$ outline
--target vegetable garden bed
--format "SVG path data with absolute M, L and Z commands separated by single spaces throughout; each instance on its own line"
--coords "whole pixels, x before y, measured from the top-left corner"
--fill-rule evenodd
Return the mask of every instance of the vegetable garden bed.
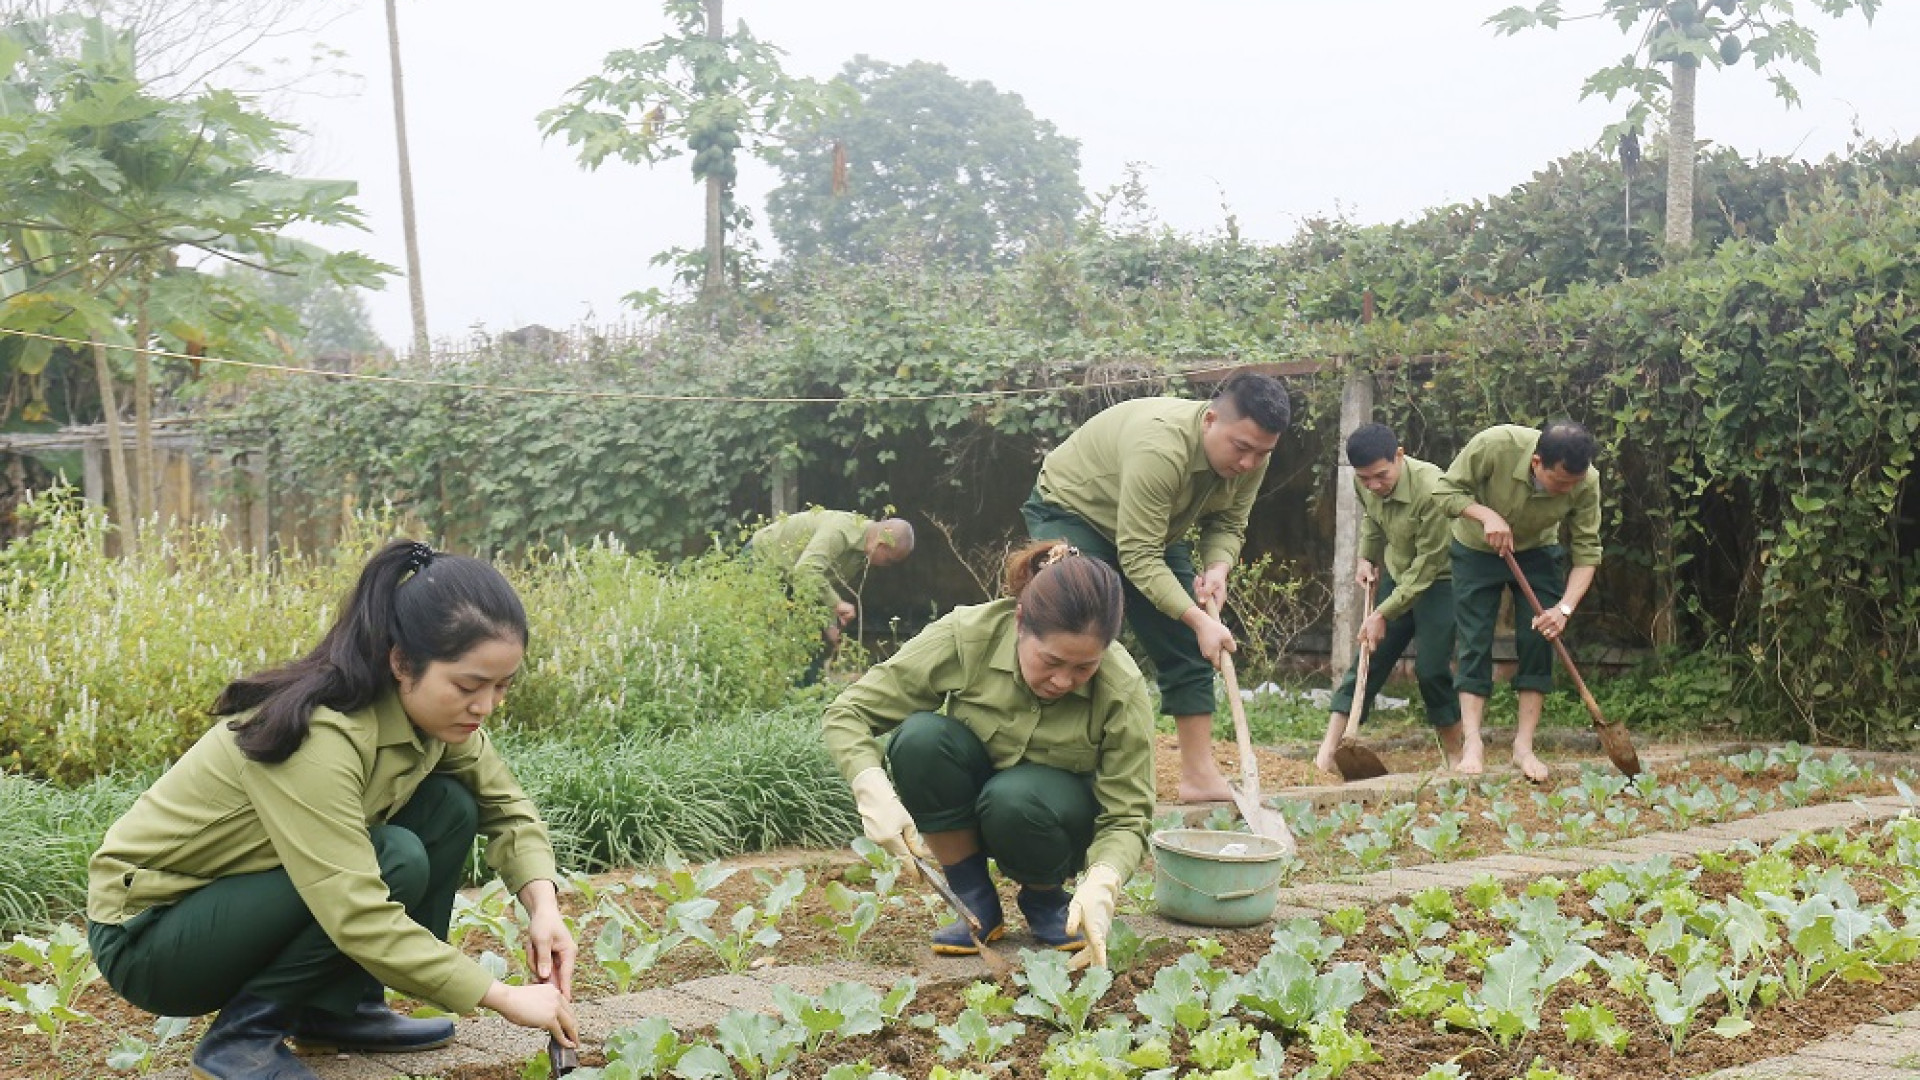
M 1054 998 L 1097 989 L 1098 974 L 1063 984 L 1044 959 L 996 994 L 1026 1004 L 1024 1013 L 1001 1017 L 984 989 L 940 984 L 955 967 L 928 954 L 925 934 L 945 916 L 919 892 L 901 889 L 883 855 L 812 852 L 751 868 L 677 865 L 649 874 L 579 878 L 565 899 L 583 942 L 577 996 L 596 999 L 761 967 L 853 958 L 918 980 L 916 995 L 882 1031 L 842 1039 L 824 1033 L 791 1075 L 857 1077 L 859 1060 L 904 1077 L 963 1072 L 969 1062 L 940 1056 L 956 1040 L 987 1046 L 1026 1026 L 990 1056 L 1016 1076 L 1297 1075 L 1328 1076 L 1346 1058 L 1346 1077 L 1418 1077 L 1449 1061 L 1468 1077 L 1526 1077 L 1535 1054 L 1567 1076 L 1687 1076 L 1766 1056 L 1920 999 L 1909 911 L 1920 910 L 1920 832 L 1909 822 L 1850 841 L 1821 841 L 1771 853 L 1748 847 L 1737 865 L 1709 855 L 1701 866 L 1573 875 L 1502 885 L 1491 879 L 1279 928 L 1219 935 L 1217 950 L 1116 934 L 1114 983 L 1100 994 L 1091 1027 L 1125 1019 L 1131 1033 L 1064 1037 L 1040 1011 Z M 1594 771 L 1541 791 L 1504 778 L 1429 783 L 1405 801 L 1292 813 L 1304 846 L 1295 881 L 1338 881 L 1379 865 L 1418 865 L 1706 825 L 1782 807 L 1908 790 L 1903 779 L 1790 747 L 1732 759 L 1669 765 L 1637 785 Z M 163 1047 L 153 1019 L 128 1008 L 88 975 L 73 931 L 38 956 L 30 939 L 17 939 L 1 966 L 30 1030 L 0 1032 L 0 1072 L 21 1076 L 107 1076 L 109 1055 L 129 1073 L 180 1063 L 205 1020 L 178 1025 Z M 497 886 L 463 898 L 454 929 L 462 946 L 506 972 L 517 969 L 519 945 L 508 899 Z M 1810 976 L 1808 925 L 1875 942 L 1877 953 Z M 1303 1016 L 1240 1004 L 1250 980 L 1279 987 L 1279 999 L 1343 1004 L 1345 1020 L 1334 1026 L 1331 1007 Z M 1721 1024 L 1732 990 L 1698 972 L 1717 948 L 1717 970 L 1748 979 L 1753 1029 Z M 1150 874 L 1130 882 L 1121 921 L 1149 927 Z M 727 1030 L 735 1048 L 781 1042 L 780 1030 L 740 1018 Z M 523 1075 L 521 1062 L 415 1074 L 467 1080 Z M 648 1076 L 616 1040 L 612 1075 Z M 1683 1032 L 1661 1018 L 1699 994 Z M 1384 1061 L 1366 1063 L 1360 1032 Z M 868 1001 L 851 988 L 839 991 L 841 1004 Z M 1315 959 L 1310 981 L 1297 967 L 1302 956 Z M 1766 907 L 1766 890 L 1795 906 Z M 702 1076 L 698 1054 L 681 1071 Z M 1106 1060 L 1064 1064 L 1074 1054 Z

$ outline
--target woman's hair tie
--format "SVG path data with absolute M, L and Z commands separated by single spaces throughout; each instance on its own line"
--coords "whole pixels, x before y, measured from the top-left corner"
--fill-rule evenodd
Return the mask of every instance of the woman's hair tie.
M 1039 564 L 1039 569 L 1044 569 L 1067 557 L 1080 555 L 1078 547 L 1063 543 L 1055 545 L 1045 553 Z
M 405 568 L 410 571 L 417 574 L 431 565 L 436 553 L 428 544 L 421 542 L 413 542 L 408 546 Z

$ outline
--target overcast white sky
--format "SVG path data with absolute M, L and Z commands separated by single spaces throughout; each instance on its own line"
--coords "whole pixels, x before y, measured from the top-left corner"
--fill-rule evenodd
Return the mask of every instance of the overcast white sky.
M 1093 193 L 1119 182 L 1127 162 L 1143 162 L 1159 219 L 1186 232 L 1218 231 L 1229 206 L 1249 240 L 1282 242 L 1305 216 L 1340 211 L 1363 223 L 1403 218 L 1431 206 L 1508 190 L 1554 157 L 1589 144 L 1620 107 L 1577 98 L 1584 77 L 1628 50 L 1612 23 L 1586 22 L 1499 39 L 1482 22 L 1510 0 L 728 0 L 726 15 L 786 50 L 789 71 L 825 79 L 859 52 L 898 64 L 923 59 L 1022 96 L 1032 111 L 1081 143 L 1082 184 Z M 556 327 L 621 318 L 620 295 L 668 281 L 648 260 L 663 249 L 700 243 L 702 199 L 683 158 L 651 169 L 614 163 L 586 173 L 562 140 L 543 142 L 534 119 L 617 48 L 642 45 L 667 31 L 656 0 L 399 0 L 404 70 L 429 319 L 435 336 L 461 338 L 476 324 L 498 332 L 534 322 Z M 1805 105 L 1789 112 L 1750 69 L 1701 75 L 1698 134 L 1746 152 L 1818 157 L 1845 147 L 1856 129 L 1886 140 L 1920 135 L 1920 9 L 1910 0 L 1888 2 L 1874 23 L 1829 21 L 1801 0 L 1802 18 L 1820 33 L 1824 75 L 1795 74 Z M 363 78 L 355 95 L 299 97 L 283 104 L 311 136 L 296 165 L 301 174 L 356 179 L 372 231 L 327 239 L 404 267 L 382 4 L 363 0 L 322 34 Z M 409 338 L 405 281 L 369 297 L 377 328 L 392 344 Z M 744 169 L 739 196 L 759 211 L 772 176 L 758 165 Z

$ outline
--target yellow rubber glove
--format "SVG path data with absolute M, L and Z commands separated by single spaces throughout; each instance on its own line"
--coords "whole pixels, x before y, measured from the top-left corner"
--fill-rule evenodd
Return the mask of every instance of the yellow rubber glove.
M 867 838 L 900 860 L 903 874 L 910 882 L 919 880 L 919 872 L 913 861 L 913 857 L 930 858 L 911 815 L 900 801 L 893 785 L 883 768 L 873 766 L 857 775 L 851 785 Z
M 1122 882 L 1118 871 L 1104 864 L 1094 864 L 1085 872 L 1070 904 L 1066 928 L 1068 933 L 1082 932 L 1087 941 L 1086 954 L 1090 957 L 1089 964 L 1105 967 L 1107 963 L 1106 947 Z

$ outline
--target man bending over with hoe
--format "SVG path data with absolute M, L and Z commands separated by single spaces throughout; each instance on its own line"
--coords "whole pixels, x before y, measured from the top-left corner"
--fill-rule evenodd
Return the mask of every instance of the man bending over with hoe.
M 1158 397 L 1125 401 L 1096 415 L 1047 456 L 1022 514 L 1033 539 L 1061 539 L 1117 568 L 1124 579 L 1127 621 L 1154 665 L 1163 712 L 1175 717 L 1181 765 L 1178 796 L 1182 802 L 1227 801 L 1233 794 L 1212 755 L 1214 667 L 1221 653 L 1235 650 L 1234 637 L 1216 614 L 1225 603 L 1227 577 L 1242 548 L 1248 516 L 1275 446 L 1290 421 L 1290 402 L 1285 385 L 1272 377 L 1243 373 L 1225 381 L 1210 402 Z M 1183 538 L 1197 525 L 1200 572 L 1195 572 L 1195 547 Z
M 1552 690 L 1552 641 L 1561 635 L 1590 587 L 1601 560 L 1599 476 L 1591 466 L 1598 444 L 1584 426 L 1561 419 L 1539 429 L 1500 424 L 1475 435 L 1452 463 L 1439 485 L 1440 506 L 1454 520 L 1451 553 L 1459 664 L 1455 681 L 1459 692 L 1464 746 L 1456 766 L 1464 774 L 1484 772 L 1481 726 L 1492 687 L 1492 643 L 1502 590 L 1514 591 L 1516 668 L 1513 684 L 1518 693 L 1518 721 L 1512 749 L 1512 762 L 1531 782 L 1544 782 L 1551 773 L 1534 751 L 1533 741 L 1542 713 L 1545 692 Z M 1504 559 L 1511 554 L 1539 600 L 1543 613 L 1529 620 L 1518 586 Z M 1562 575 L 1560 534 L 1563 524 L 1570 528 L 1572 570 Z

